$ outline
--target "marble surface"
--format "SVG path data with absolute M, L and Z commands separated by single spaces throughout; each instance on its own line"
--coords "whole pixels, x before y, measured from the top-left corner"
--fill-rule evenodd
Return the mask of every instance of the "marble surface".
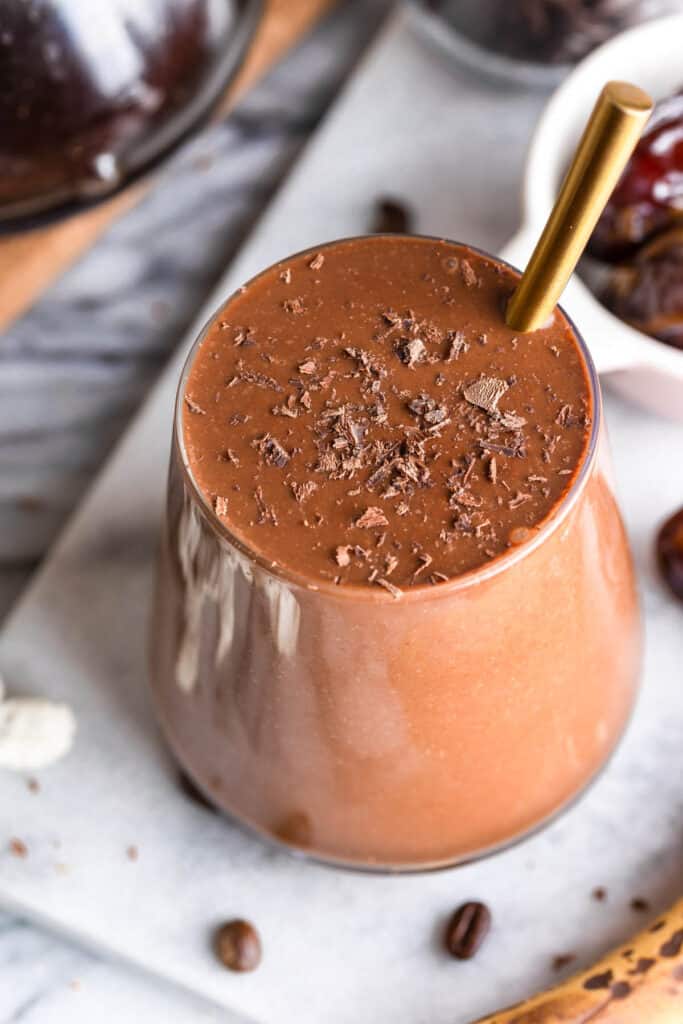
M 244 1020 L 171 986 L 129 968 L 124 968 L 89 953 L 19 919 L 0 913 L 0 1021 L 4 1024 L 91 1024 L 95 1019 L 106 1024 L 144 1021 L 154 1024 L 245 1024 Z
M 0 340 L 0 620 L 4 617 L 173 349 L 189 320 L 284 176 L 369 41 L 389 5 L 388 0 L 349 0 L 243 100 L 231 119 L 202 133 L 173 158 L 144 202 L 120 222 L 17 323 Z M 0 913 L 0 1023 L 50 1024 L 147 1019 L 176 1023 L 230 1021 L 226 1012 L 100 958 L 15 917 Z
M 20 780 L 0 780 L 0 806 L 14 805 L 13 821 L 33 852 L 26 862 L 3 858 L 0 885 L 5 905 L 25 906 L 35 918 L 58 920 L 73 933 L 138 960 L 262 1021 L 402 1021 L 459 1024 L 552 979 L 552 955 L 574 950 L 582 964 L 642 922 L 629 906 L 632 897 L 645 897 L 656 911 L 683 887 L 679 753 L 683 714 L 679 671 L 683 648 L 680 608 L 662 590 L 652 564 L 652 538 L 661 515 L 680 501 L 680 478 L 670 472 L 683 444 L 683 428 L 655 420 L 608 396 L 607 411 L 622 499 L 642 587 L 649 634 L 643 695 L 625 742 L 602 779 L 580 804 L 546 831 L 497 857 L 453 872 L 411 879 L 371 878 L 304 865 L 269 850 L 180 800 L 140 691 L 144 637 L 142 619 L 150 582 L 150 552 L 163 492 L 163 465 L 175 371 L 171 369 L 2 638 L 0 661 L 17 688 L 30 689 L 50 677 L 53 693 L 74 699 L 81 713 L 81 738 L 73 756 L 48 775 L 40 795 L 27 794 Z M 500 245 L 516 225 L 515 197 L 525 142 L 542 98 L 509 89 L 504 95 L 466 72 L 453 73 L 427 55 L 413 36 L 402 32 L 385 39 L 326 126 L 243 252 L 221 290 L 285 251 L 331 235 L 362 229 L 368 221 L 368 196 L 391 183 L 415 205 L 418 229 L 468 238 L 492 249 Z M 256 976 L 241 981 L 217 975 L 204 941 L 218 901 L 256 916 L 274 950 Z M 462 898 L 482 896 L 493 906 L 496 924 L 490 943 L 471 964 L 456 965 L 435 951 L 443 916 Z M 50 840 L 63 838 L 65 874 L 56 871 Z M 142 851 L 138 864 L 127 864 L 122 852 L 134 837 Z M 133 507 L 120 499 L 133 472 L 137 496 Z M 597 905 L 589 894 L 596 885 L 608 885 L 609 899 Z M 494 141 L 506 154 L 505 163 L 486 160 Z M 94 826 L 87 812 L 91 806 L 108 809 Z M 114 606 L 101 584 L 104 578 L 118 598 Z M 403 130 L 415 142 L 406 157 Z M 355 154 L 353 162 L 339 159 L 345 148 Z M 434 102 L 452 94 L 454 103 Z

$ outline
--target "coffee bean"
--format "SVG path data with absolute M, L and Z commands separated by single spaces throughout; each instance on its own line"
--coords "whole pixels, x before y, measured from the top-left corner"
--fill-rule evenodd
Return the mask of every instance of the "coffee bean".
M 683 507 L 678 512 L 665 522 L 658 533 L 656 548 L 657 558 L 661 574 L 673 593 L 679 598 L 683 600 Z
M 214 946 L 216 954 L 223 965 L 233 971 L 244 972 L 254 970 L 260 963 L 262 954 L 260 937 L 256 929 L 250 922 L 240 919 L 236 919 L 228 922 L 219 927 L 215 935 Z
M 476 954 L 489 931 L 491 924 L 491 913 L 485 904 L 473 901 L 464 904 L 455 911 L 450 920 L 446 935 L 446 946 L 451 955 L 459 959 L 468 959 Z
M 412 229 L 413 216 L 409 206 L 398 200 L 388 196 L 377 201 L 374 223 L 371 230 L 377 234 L 397 233 L 402 234 L 409 233 Z

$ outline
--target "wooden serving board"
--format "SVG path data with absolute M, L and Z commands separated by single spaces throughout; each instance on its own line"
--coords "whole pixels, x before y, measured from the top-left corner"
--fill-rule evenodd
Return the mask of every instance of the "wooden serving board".
M 154 178 L 152 174 L 130 186 L 109 200 L 65 220 L 32 230 L 25 230 L 0 238 L 0 332 L 4 330 L 33 303 L 44 290 L 71 264 L 77 260 L 115 220 L 141 199 L 152 185 Z M 242 66 L 215 110 L 214 118 L 223 117 L 249 88 L 296 43 L 333 4 L 336 0 L 265 0 L 265 10 Z

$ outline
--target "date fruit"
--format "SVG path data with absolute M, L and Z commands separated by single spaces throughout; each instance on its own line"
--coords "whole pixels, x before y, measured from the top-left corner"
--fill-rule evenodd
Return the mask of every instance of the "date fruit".
M 677 348 L 683 349 L 683 226 L 663 233 L 641 248 L 632 262 L 615 268 L 608 277 L 608 284 L 601 298 L 605 305 L 621 319 L 647 334 Z
M 647 130 L 638 144 L 595 229 L 589 247 L 590 254 L 607 262 L 618 262 L 632 255 L 638 247 L 656 233 L 683 221 L 683 91 L 658 102 Z
M 679 598 L 683 601 L 683 507 L 663 524 L 658 534 L 656 546 L 657 559 L 661 574 L 671 590 Z

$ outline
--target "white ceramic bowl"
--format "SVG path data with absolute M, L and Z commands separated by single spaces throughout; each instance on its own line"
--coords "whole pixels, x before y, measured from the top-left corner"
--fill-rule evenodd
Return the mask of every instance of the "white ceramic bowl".
M 573 151 L 601 88 L 610 79 L 628 80 L 646 89 L 658 100 L 683 88 L 683 64 L 681 60 L 681 41 L 683 37 L 683 13 L 650 22 L 621 34 L 594 52 L 576 67 L 550 99 L 537 126 L 528 154 L 523 185 L 523 223 L 519 232 L 504 248 L 500 255 L 516 266 L 524 267 L 549 213 Z M 600 373 L 608 376 L 609 383 L 626 396 L 656 413 L 683 420 L 683 351 L 664 344 L 625 324 L 606 309 L 575 274 L 569 282 L 561 301 L 583 335 Z

